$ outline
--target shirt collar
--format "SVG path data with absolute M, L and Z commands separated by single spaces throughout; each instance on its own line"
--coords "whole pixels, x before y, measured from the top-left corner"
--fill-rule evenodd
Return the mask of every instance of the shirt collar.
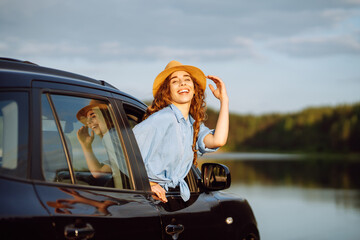
M 170 107 L 172 111 L 173 111 L 178 122 L 182 121 L 180 120 L 185 121 L 185 119 L 180 110 L 173 104 L 171 104 Z
M 174 113 L 178 122 L 180 123 L 180 121 L 188 122 L 192 125 L 194 121 L 194 120 L 190 114 L 189 113 L 188 120 L 185 120 L 185 119 L 181 111 L 173 104 L 171 104 L 170 107 Z

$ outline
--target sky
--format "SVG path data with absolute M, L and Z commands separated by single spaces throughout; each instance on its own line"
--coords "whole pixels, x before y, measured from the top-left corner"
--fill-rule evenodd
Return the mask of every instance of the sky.
M 170 60 L 177 60 L 184 64 L 196 66 L 203 70 L 206 75 L 215 75 L 221 77 L 225 83 L 230 100 L 230 112 L 242 114 L 291 113 L 313 106 L 331 106 L 360 102 L 360 0 L 256 0 L 252 1 L 234 0 L 92 0 L 0 0 L 0 56 L 30 61 L 43 66 L 69 71 L 106 81 L 141 100 L 152 100 L 152 81 L 165 67 Z M 219 101 L 207 90 L 207 105 L 215 109 L 219 108 Z

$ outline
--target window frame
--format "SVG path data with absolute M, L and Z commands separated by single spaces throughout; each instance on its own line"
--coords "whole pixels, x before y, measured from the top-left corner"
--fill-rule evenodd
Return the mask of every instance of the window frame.
M 151 188 L 149 182 L 147 173 L 142 159 L 141 154 L 131 127 L 128 121 L 126 112 L 123 105 L 130 105 L 143 111 L 140 107 L 136 106 L 136 104 L 131 103 L 131 99 L 128 99 L 118 94 L 114 94 L 114 103 L 117 109 L 116 113 L 119 114 L 117 117 L 122 120 L 124 126 L 123 133 L 124 137 L 126 135 L 128 140 L 127 145 L 128 149 L 132 151 L 134 168 L 136 164 L 137 176 L 133 178 L 137 186 L 143 189 L 147 192 L 151 192 Z
M 125 143 L 127 138 L 123 134 L 122 128 L 126 128 L 123 123 L 123 120 L 118 118 L 119 114 L 117 113 L 118 109 L 115 102 L 116 100 L 109 94 L 99 95 L 101 94 L 94 94 L 88 89 L 87 93 L 70 91 L 59 89 L 48 89 L 44 88 L 44 89 L 39 90 L 39 94 L 38 98 L 41 100 L 42 95 L 47 95 L 48 101 L 51 107 L 55 122 L 60 135 L 60 139 L 65 153 L 66 159 L 68 165 L 71 178 L 71 184 L 63 183 L 52 182 L 46 181 L 43 172 L 42 161 L 43 163 L 42 154 L 42 139 L 40 139 L 40 149 L 39 156 L 41 160 L 39 162 L 39 169 L 41 176 L 40 180 L 48 184 L 63 184 L 70 185 L 78 187 L 93 188 L 98 188 L 110 190 L 123 191 L 134 191 L 139 190 L 139 184 L 135 184 L 136 169 L 134 169 L 128 147 Z M 71 162 L 69 151 L 61 124 L 51 97 L 51 95 L 57 95 L 73 97 L 79 97 L 89 99 L 96 99 L 107 102 L 111 114 L 114 121 L 114 126 L 117 132 L 122 148 L 127 167 L 128 167 L 129 176 L 131 184 L 131 189 L 121 189 L 109 187 L 102 186 L 84 185 L 77 184 L 75 176 L 74 169 Z M 41 115 L 42 107 L 40 103 L 39 110 L 39 116 L 40 120 L 39 124 L 39 128 L 40 134 L 42 130 Z
M 77 184 L 74 172 L 74 170 L 70 156 L 69 148 L 65 139 L 64 131 L 63 130 L 56 110 L 50 93 L 46 92 L 41 95 L 41 98 L 44 94 L 45 95 L 47 99 L 51 109 L 51 111 L 53 115 L 57 130 L 60 136 L 60 140 L 63 148 L 70 176 L 71 182 L 71 184 Z M 44 162 L 43 155 L 41 155 L 41 166 L 42 172 L 44 175 L 43 162 Z M 41 153 L 44 152 L 42 148 L 43 144 L 41 146 Z M 42 120 L 41 122 L 41 132 L 42 130 Z M 41 111 L 43 108 L 43 106 L 41 106 Z

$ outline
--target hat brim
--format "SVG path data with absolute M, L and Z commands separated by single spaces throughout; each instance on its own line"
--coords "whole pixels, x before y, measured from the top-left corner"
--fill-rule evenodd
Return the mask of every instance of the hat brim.
M 193 79 L 193 80 L 197 82 L 202 90 L 205 91 L 206 87 L 206 77 L 204 73 L 198 68 L 193 66 L 187 65 L 179 65 L 181 66 L 176 66 L 166 69 L 160 73 L 158 75 L 155 79 L 153 85 L 153 96 L 155 97 L 156 94 L 160 87 L 164 82 L 166 78 L 174 72 L 179 71 L 185 71 L 189 73 Z
M 95 108 L 103 109 L 107 109 L 107 105 L 105 104 L 90 104 L 81 109 L 77 112 L 76 116 L 79 121 L 85 125 L 86 125 L 87 116 L 87 112 Z

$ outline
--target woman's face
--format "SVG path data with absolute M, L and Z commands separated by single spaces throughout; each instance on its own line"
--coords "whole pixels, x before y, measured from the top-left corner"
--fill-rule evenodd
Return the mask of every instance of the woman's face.
M 90 129 L 94 131 L 95 134 L 102 137 L 108 130 L 108 128 L 106 124 L 104 119 L 101 114 L 100 114 L 96 112 L 100 112 L 100 109 L 99 111 L 91 109 L 87 113 L 87 125 Z
M 169 76 L 170 82 L 169 81 L 170 87 L 170 94 L 172 103 L 177 104 L 191 104 L 191 101 L 195 93 L 193 80 L 191 79 L 190 74 L 184 71 L 176 71 Z

